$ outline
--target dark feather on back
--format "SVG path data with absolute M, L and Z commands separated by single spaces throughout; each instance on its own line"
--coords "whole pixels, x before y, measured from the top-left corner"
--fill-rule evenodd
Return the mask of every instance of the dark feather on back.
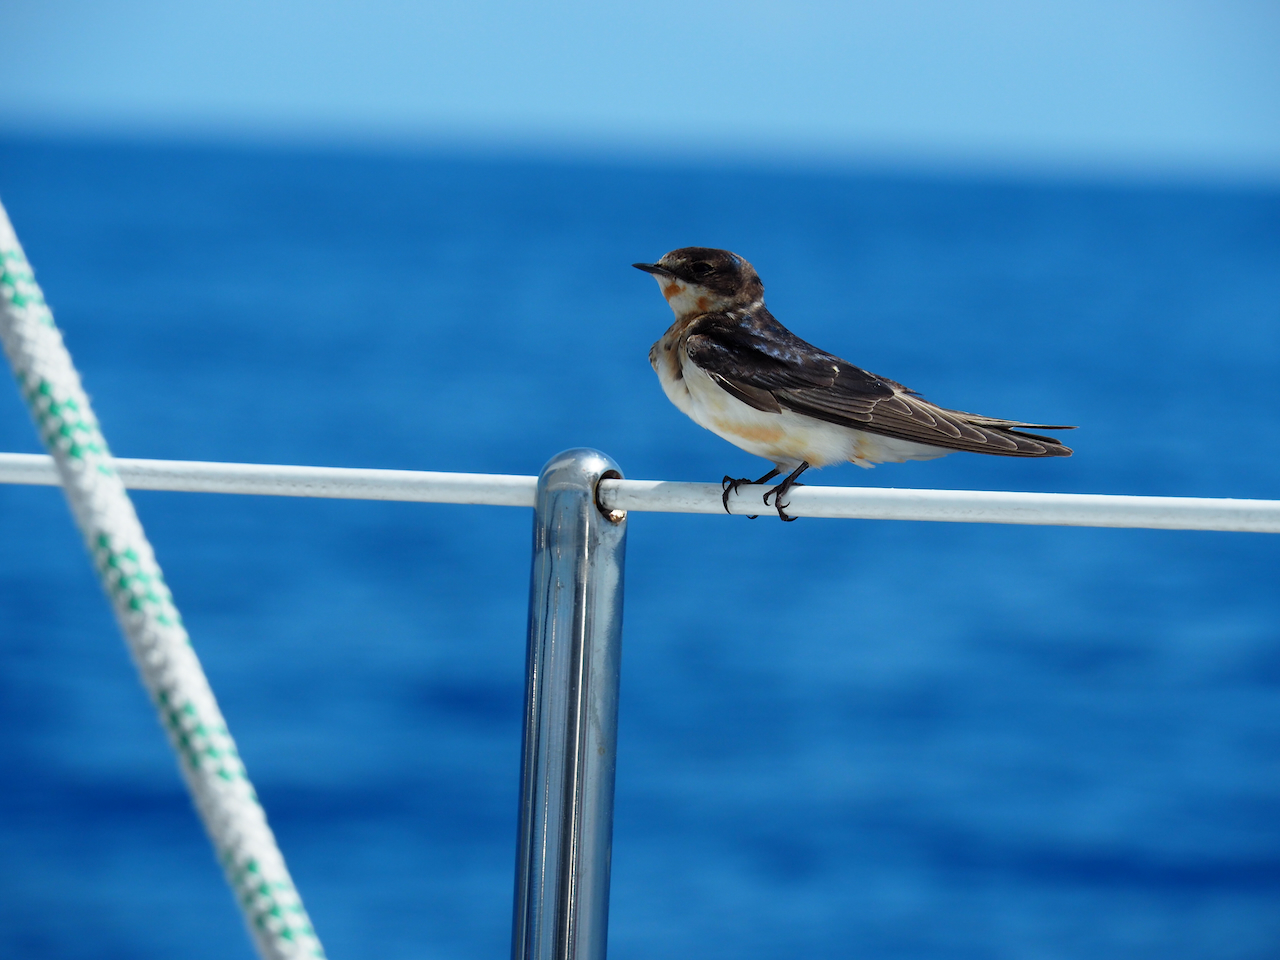
M 1069 456 L 1072 451 L 1055 438 L 1026 433 L 1022 429 L 1073 429 L 987 417 L 938 407 L 897 382 L 876 376 L 810 344 L 791 333 L 761 305 L 754 309 L 702 315 L 690 325 L 686 346 L 690 359 L 729 393 L 758 410 L 777 413 L 784 409 L 858 430 L 955 450 L 1023 457 Z

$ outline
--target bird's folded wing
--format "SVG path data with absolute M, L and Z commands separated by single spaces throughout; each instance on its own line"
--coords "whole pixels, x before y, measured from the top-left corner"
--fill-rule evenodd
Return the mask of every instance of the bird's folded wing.
M 1014 456 L 1066 456 L 1072 452 L 1054 438 L 1022 433 L 1021 429 L 1071 429 L 988 417 L 937 407 L 898 383 L 877 376 L 810 345 L 774 322 L 767 327 L 726 318 L 706 318 L 688 338 L 686 348 L 690 359 L 732 395 L 761 411 L 778 412 L 786 409 L 832 423 L 878 434 L 949 449 Z

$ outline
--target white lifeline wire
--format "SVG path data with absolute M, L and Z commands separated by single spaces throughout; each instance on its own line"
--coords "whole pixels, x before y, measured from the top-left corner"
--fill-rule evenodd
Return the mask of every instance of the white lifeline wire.
M 62 339 L 5 212 L 0 205 L 0 336 L 23 396 L 57 468 L 59 478 L 143 680 L 179 760 L 180 767 L 261 956 L 270 960 L 324 956 L 263 812 L 113 460 Z
M 788 493 L 787 513 L 798 517 L 1000 523 L 1280 533 L 1280 501 L 1273 500 L 913 489 L 800 486 Z M 529 476 L 119 458 L 114 462 L 126 486 L 132 489 L 533 507 L 538 478 Z M 600 482 L 600 503 L 606 509 L 685 513 L 722 514 L 721 486 L 687 482 L 610 479 Z M 0 453 L 0 483 L 58 485 L 58 474 L 49 456 Z M 734 514 L 769 513 L 759 500 L 768 485 L 744 485 L 728 502 Z

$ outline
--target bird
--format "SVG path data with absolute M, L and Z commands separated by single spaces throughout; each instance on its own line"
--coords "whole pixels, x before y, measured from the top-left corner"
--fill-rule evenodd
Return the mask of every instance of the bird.
M 877 464 L 933 459 L 961 451 L 1017 457 L 1066 457 L 1074 452 L 1056 438 L 1023 431 L 1075 429 L 1071 426 L 1039 424 L 983 416 L 937 406 L 901 384 L 858 367 L 801 339 L 781 324 L 764 305 L 764 285 L 752 264 L 732 251 L 706 247 L 686 247 L 670 251 L 654 263 L 636 263 L 632 266 L 654 276 L 676 320 L 650 350 L 649 359 L 669 400 L 695 422 L 738 447 L 773 462 L 773 469 L 756 480 L 724 476 L 722 502 L 727 513 L 729 496 L 745 483 L 763 484 L 784 473 L 786 478 L 763 494 L 764 505 L 773 505 L 782 521 L 792 521 L 783 499 L 806 470 L 847 461 L 868 468 Z

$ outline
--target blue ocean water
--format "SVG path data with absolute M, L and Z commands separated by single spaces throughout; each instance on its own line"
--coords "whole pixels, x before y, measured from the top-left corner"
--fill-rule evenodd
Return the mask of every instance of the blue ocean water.
M 757 264 L 775 313 L 800 335 L 944 404 L 994 415 L 1077 424 L 1074 458 L 1041 462 L 962 456 L 863 472 L 849 465 L 808 478 L 817 483 L 1280 498 L 1280 190 L 1099 184 L 454 155 L 400 155 L 0 139 L 0 190 L 119 456 L 526 473 L 575 444 L 607 450 L 631 477 L 705 480 L 763 472 L 763 464 L 686 421 L 662 396 L 645 355 L 671 319 L 652 281 L 628 266 L 688 243 L 731 247 Z M 636 515 L 630 523 L 610 953 L 615 958 L 1265 958 L 1280 950 L 1280 539 L 1260 535 Z M 332 957 L 499 958 L 508 951 L 530 527 L 526 510 L 139 492 L 136 503 L 318 930 Z M 0 863 L 0 956 L 40 958 L 251 957 L 251 949 L 57 490 L 0 486 Z M 15 391 L 0 389 L 0 450 L 39 450 Z

